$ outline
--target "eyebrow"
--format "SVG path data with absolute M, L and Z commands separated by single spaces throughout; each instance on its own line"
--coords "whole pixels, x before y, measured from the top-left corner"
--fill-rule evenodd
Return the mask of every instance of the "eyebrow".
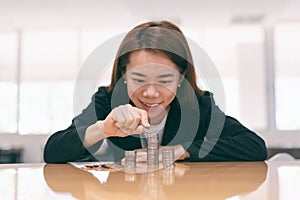
M 160 78 L 170 77 L 174 77 L 174 74 L 169 73 L 171 74 L 165 74 L 157 76 Z M 130 74 L 142 77 L 146 77 L 146 75 L 136 72 L 133 72 Z
M 158 76 L 161 78 L 169 77 L 173 77 L 175 75 L 173 74 L 165 74 Z
M 137 72 L 133 72 L 130 74 L 142 77 L 147 77 L 145 75 Z

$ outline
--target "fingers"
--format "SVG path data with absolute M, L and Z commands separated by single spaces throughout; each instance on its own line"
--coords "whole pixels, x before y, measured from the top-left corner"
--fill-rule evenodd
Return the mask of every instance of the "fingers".
M 175 160 L 183 160 L 188 157 L 189 157 L 189 153 L 184 149 L 182 145 L 179 144 L 179 145 L 172 146 L 174 147 L 175 155 Z
M 151 126 L 150 125 L 148 117 L 148 113 L 144 110 L 140 110 L 141 118 L 141 122 L 143 126 L 147 128 Z
M 124 127 L 124 124 L 126 119 L 124 113 L 123 115 L 124 109 L 123 110 L 121 106 L 117 107 L 117 108 L 112 110 L 112 116 L 114 120 L 114 125 L 116 125 L 118 127 Z
M 149 127 L 150 125 L 148 121 L 148 115 L 146 111 L 139 109 L 128 104 L 127 105 L 123 105 L 116 108 L 112 110 L 112 116 L 114 123 L 114 125 L 120 129 L 119 131 L 118 129 L 118 134 L 129 134 L 127 135 L 135 134 L 139 134 L 143 132 L 144 131 L 144 127 Z
M 134 108 L 132 107 L 128 109 L 128 119 L 126 125 L 125 123 L 125 127 L 129 127 L 131 129 L 137 129 L 137 127 L 138 127 L 140 123 L 142 118 L 140 113 Z

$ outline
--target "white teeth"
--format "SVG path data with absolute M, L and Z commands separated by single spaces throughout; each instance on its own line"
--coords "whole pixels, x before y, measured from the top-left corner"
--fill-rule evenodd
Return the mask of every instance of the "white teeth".
M 154 107 L 160 104 L 144 104 L 149 107 Z

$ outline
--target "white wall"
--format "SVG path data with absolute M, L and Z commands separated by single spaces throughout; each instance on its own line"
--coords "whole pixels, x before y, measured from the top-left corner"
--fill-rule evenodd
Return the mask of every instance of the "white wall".
M 37 163 L 44 162 L 43 159 L 43 148 L 45 143 L 49 136 L 50 135 L 6 135 L 0 134 L 0 147 L 4 146 L 5 147 L 22 147 L 24 150 L 22 157 L 23 157 L 23 162 L 30 163 Z

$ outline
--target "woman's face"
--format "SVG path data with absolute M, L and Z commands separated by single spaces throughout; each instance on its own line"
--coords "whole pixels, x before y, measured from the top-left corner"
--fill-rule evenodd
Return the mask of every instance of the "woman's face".
M 180 74 L 177 66 L 165 55 L 161 53 L 156 53 L 140 50 L 131 54 L 129 58 L 129 62 L 126 67 L 126 71 L 125 78 L 127 82 L 127 91 L 130 98 L 136 107 L 147 111 L 152 124 L 158 123 L 162 120 L 169 108 L 170 104 L 175 97 L 178 85 L 180 82 Z

